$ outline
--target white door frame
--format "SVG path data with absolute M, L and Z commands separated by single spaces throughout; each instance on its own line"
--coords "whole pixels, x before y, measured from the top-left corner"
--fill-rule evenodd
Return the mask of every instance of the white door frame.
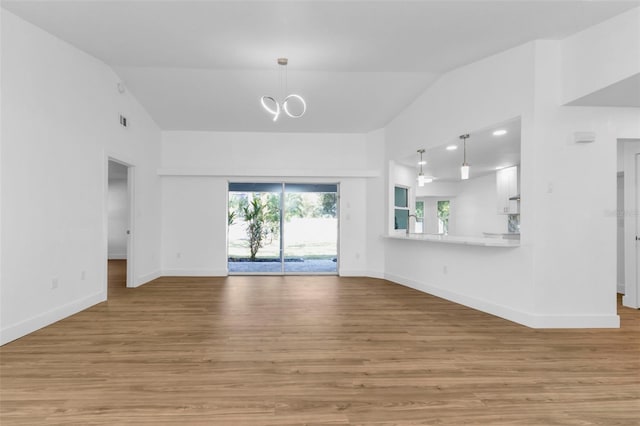
M 640 140 L 624 140 L 622 146 L 624 151 L 623 156 L 624 168 L 624 211 L 618 213 L 624 215 L 624 228 L 625 294 L 622 300 L 623 306 L 634 308 L 640 308 L 640 277 L 638 261 L 638 250 L 640 250 L 640 241 L 636 241 L 636 236 L 640 237 L 640 200 L 637 196 L 640 186 Z
M 113 155 L 107 154 L 105 164 L 106 171 L 105 188 L 105 211 L 104 218 L 105 252 L 107 254 L 104 258 L 108 260 L 108 170 L 110 161 L 118 163 L 127 167 L 127 184 L 128 210 L 128 230 L 126 250 L 126 259 L 127 263 L 126 278 L 126 287 L 131 288 L 135 287 L 135 261 L 134 261 L 135 247 L 135 167 L 132 162 L 124 160 L 118 155 Z M 105 293 L 107 290 L 108 282 L 108 277 L 105 273 Z

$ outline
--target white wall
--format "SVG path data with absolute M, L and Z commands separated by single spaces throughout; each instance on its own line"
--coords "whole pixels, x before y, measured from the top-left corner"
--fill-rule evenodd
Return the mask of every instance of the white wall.
M 417 149 L 421 147 L 427 149 L 442 145 L 452 140 L 457 140 L 461 133 L 485 128 L 491 125 L 519 116 L 530 107 L 533 91 L 533 77 L 534 43 L 528 43 L 521 46 L 487 58 L 467 66 L 456 69 L 444 75 L 421 95 L 386 127 L 386 143 L 387 159 L 399 159 L 414 156 Z M 523 121 L 522 126 L 526 129 L 527 123 Z
M 160 199 L 159 180 L 154 172 L 159 163 L 159 129 L 129 93 L 119 94 L 116 88 L 118 77 L 103 63 L 8 12 L 2 11 L 2 199 L 1 232 L 2 246 L 12 248 L 1 253 L 1 342 L 5 343 L 104 300 L 106 296 L 107 222 L 107 157 L 112 155 L 136 166 L 134 171 L 136 186 L 136 212 L 135 283 L 141 283 L 159 272 L 160 223 L 159 216 Z M 119 126 L 118 112 L 126 113 L 132 126 L 125 130 Z
M 127 236 L 129 207 L 128 198 L 127 183 L 126 179 L 108 179 L 108 186 L 108 259 L 126 259 L 127 253 Z
M 391 160 L 407 155 L 426 140 L 438 144 L 458 134 L 479 129 L 515 116 L 522 117 L 521 214 L 522 239 L 520 248 L 504 250 L 463 247 L 442 247 L 435 244 L 389 240 L 386 249 L 386 275 L 394 281 L 427 291 L 535 327 L 616 327 L 620 323 L 616 311 L 616 237 L 614 216 L 605 212 L 615 210 L 616 138 L 631 138 L 640 133 L 640 114 L 637 109 L 561 107 L 563 83 L 561 42 L 541 41 L 525 45 L 461 68 L 444 76 L 386 128 L 387 158 Z M 594 131 L 598 137 L 593 144 L 574 144 L 572 137 L 575 131 Z
M 453 199 L 450 205 L 450 213 L 449 234 L 464 236 L 483 236 L 483 232 L 502 233 L 508 232 L 507 220 L 508 216 L 497 214 L 497 194 L 495 173 L 460 182 L 458 196 Z
M 526 154 L 528 145 L 533 143 L 528 133 L 530 127 L 534 90 L 535 43 L 530 43 L 456 70 L 442 77 L 386 128 L 387 159 L 391 161 L 408 156 L 428 140 L 434 147 L 463 133 L 485 128 L 514 117 L 522 116 L 522 173 L 528 169 Z M 511 249 L 444 245 L 435 243 L 395 240 L 388 240 L 386 244 L 385 273 L 390 280 L 517 321 L 531 324 L 533 313 L 533 284 L 532 253 L 527 240 L 523 238 L 521 248 Z M 391 172 L 389 186 L 404 179 Z M 527 180 L 523 177 L 521 191 L 524 197 L 527 192 Z M 496 203 L 492 202 L 494 213 Z
M 442 199 L 445 199 L 457 196 L 460 190 L 460 182 L 433 182 L 421 187 L 416 187 L 416 197 L 445 197 Z
M 560 96 L 562 85 L 562 51 L 558 42 L 537 42 L 536 47 L 536 88 L 533 136 L 537 143 L 525 154 L 533 160 L 534 170 L 522 170 L 523 183 L 527 180 L 528 190 L 522 201 L 523 212 L 535 212 L 535 219 L 525 226 L 523 220 L 523 237 L 531 234 L 535 235 L 534 255 L 536 312 L 549 318 L 574 315 L 577 321 L 589 322 L 588 317 L 605 319 L 609 317 L 613 326 L 616 315 L 616 218 L 610 212 L 616 209 L 617 139 L 632 134 L 640 134 L 640 110 L 628 108 L 561 107 Z M 572 139 L 575 131 L 593 131 L 596 135 L 596 142 L 587 144 L 575 144 Z M 560 211 L 567 221 L 557 219 Z
M 323 182 L 340 184 L 340 275 L 365 275 L 369 268 L 367 241 L 375 242 L 378 236 L 368 228 L 367 193 L 377 193 L 366 181 L 380 176 L 369 177 L 371 167 L 377 167 L 383 147 L 381 136 L 371 135 L 371 145 L 367 145 L 367 136 L 359 134 L 295 134 L 204 132 L 164 132 L 162 145 L 163 195 L 163 270 L 166 275 L 223 275 L 227 273 L 226 255 L 227 243 L 227 194 L 229 181 Z M 380 216 L 372 215 L 373 227 L 380 221 Z M 374 250 L 373 260 L 382 255 Z
M 383 207 L 387 205 L 386 177 L 385 144 L 385 133 L 383 129 L 366 134 L 366 139 L 367 169 L 381 172 L 377 176 L 366 179 L 366 209 L 362 217 L 366 222 L 366 269 L 357 273 L 354 271 L 353 275 L 359 275 L 380 278 L 384 278 L 384 269 L 385 247 L 383 237 L 385 231 L 386 209 Z
M 640 73 L 640 8 L 636 8 L 566 38 L 561 44 L 562 56 L 562 104 L 568 103 L 634 75 Z

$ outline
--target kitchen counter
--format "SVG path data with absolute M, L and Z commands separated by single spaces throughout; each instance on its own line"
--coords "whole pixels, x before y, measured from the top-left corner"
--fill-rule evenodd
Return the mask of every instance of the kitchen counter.
M 436 234 L 416 233 L 412 233 L 408 234 L 404 233 L 396 233 L 382 236 L 385 238 L 399 240 L 406 240 L 429 243 L 437 243 L 493 247 L 507 248 L 520 246 L 520 239 L 507 239 L 491 237 L 482 237 L 456 236 Z

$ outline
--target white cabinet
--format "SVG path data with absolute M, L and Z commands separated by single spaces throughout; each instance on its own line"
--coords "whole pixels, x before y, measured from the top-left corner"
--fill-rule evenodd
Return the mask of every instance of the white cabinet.
M 518 178 L 518 166 L 514 166 L 498 170 L 496 173 L 497 205 L 497 214 L 519 214 L 519 200 L 511 200 L 509 199 L 519 195 Z

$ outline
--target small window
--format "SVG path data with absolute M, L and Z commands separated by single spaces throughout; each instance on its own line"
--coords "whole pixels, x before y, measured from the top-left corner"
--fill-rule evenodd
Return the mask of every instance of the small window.
M 394 229 L 407 229 L 409 220 L 408 193 L 408 188 L 395 186 L 394 194 Z
M 403 187 L 395 187 L 394 206 L 397 207 L 403 207 L 408 208 L 408 189 Z
M 438 228 L 438 232 L 441 234 L 448 235 L 448 231 L 450 208 L 450 200 L 444 200 L 442 201 L 438 201 L 437 204 Z
M 420 233 L 424 232 L 424 201 L 416 201 L 415 210 L 416 220 L 415 227 L 415 231 L 416 233 Z

